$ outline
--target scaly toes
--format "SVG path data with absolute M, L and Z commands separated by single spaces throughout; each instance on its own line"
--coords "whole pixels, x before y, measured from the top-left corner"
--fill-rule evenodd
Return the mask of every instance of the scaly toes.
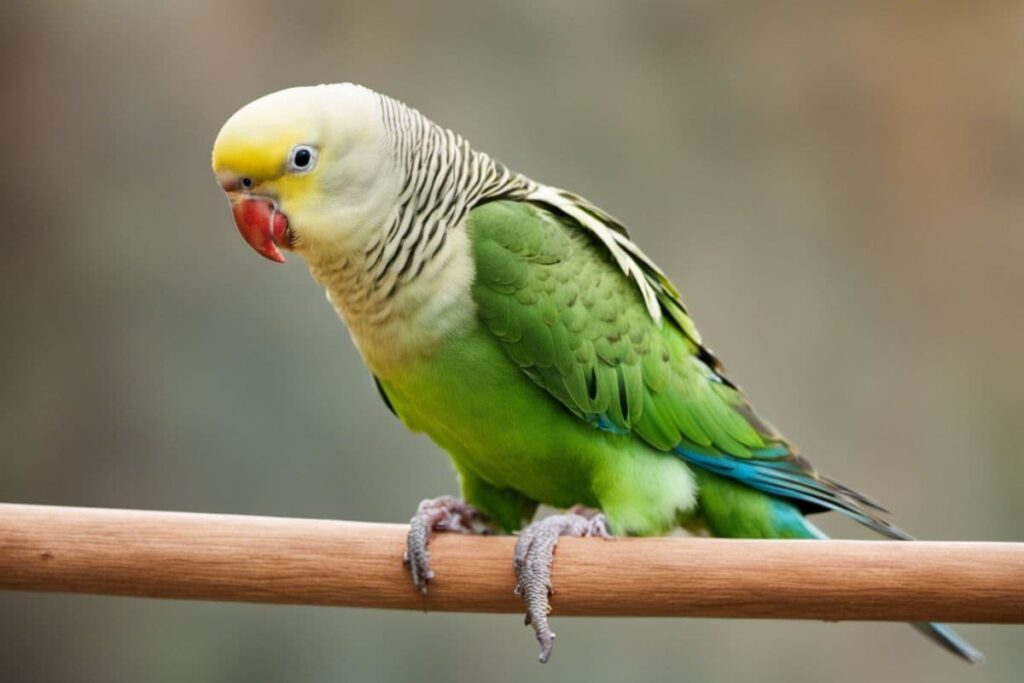
M 423 595 L 427 594 L 429 581 L 434 577 L 434 572 L 430 569 L 428 546 L 433 531 L 440 530 L 473 533 L 478 529 L 489 528 L 490 523 L 485 516 L 466 503 L 450 496 L 445 496 L 435 499 L 424 499 L 419 505 L 416 513 L 411 519 L 403 561 L 410 571 L 414 585 Z
M 430 536 L 431 527 L 429 521 L 418 513 L 410 522 L 410 528 L 407 538 L 407 544 L 403 559 L 405 565 L 409 568 L 414 585 L 423 595 L 427 595 L 427 584 L 433 578 L 434 574 L 429 565 L 429 553 L 427 546 Z
M 598 536 L 607 538 L 609 536 L 604 516 L 599 514 L 589 518 L 578 514 L 552 515 L 522 530 L 517 542 L 514 557 L 514 567 L 517 579 L 515 594 L 522 598 L 526 606 L 525 624 L 532 626 L 541 649 L 539 659 L 543 664 L 549 660 L 556 635 L 551 631 L 548 621 L 550 609 L 549 599 L 553 592 L 550 580 L 554 549 L 560 536 Z

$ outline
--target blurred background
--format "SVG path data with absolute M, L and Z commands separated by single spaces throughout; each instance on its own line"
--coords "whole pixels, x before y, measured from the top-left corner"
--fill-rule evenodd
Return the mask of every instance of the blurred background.
M 348 336 L 298 258 L 275 268 L 241 242 L 208 165 L 212 140 L 226 117 L 251 99 L 286 86 L 352 80 L 402 99 L 524 174 L 580 192 L 624 221 L 679 285 L 706 338 L 759 407 L 825 472 L 887 503 L 904 527 L 924 538 L 1024 541 L 1024 461 L 1018 429 L 1024 404 L 1024 86 L 1024 6 L 1010 2 L 857 3 L 567 2 L 347 2 L 332 0 L 137 3 L 127 0 L 8 0 L 0 28 L 0 167 L 6 247 L 0 252 L 0 501 L 402 522 L 421 498 L 456 492 L 447 458 L 424 437 L 410 436 L 382 406 Z M 694 620 L 558 619 L 558 650 L 547 668 L 535 664 L 536 644 L 519 617 L 405 613 L 0 593 L 0 680 L 116 682 L 445 681 L 1020 681 L 1024 667 L 1024 628 L 972 626 L 961 630 L 990 656 L 986 668 L 967 668 L 902 625 Z M 831 533 L 864 536 L 852 523 L 818 518 Z

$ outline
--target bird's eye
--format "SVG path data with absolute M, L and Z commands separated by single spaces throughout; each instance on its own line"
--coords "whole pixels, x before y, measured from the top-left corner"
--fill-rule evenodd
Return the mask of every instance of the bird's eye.
M 293 172 L 306 172 L 312 169 L 315 165 L 317 157 L 317 153 L 315 149 L 306 145 L 299 145 L 292 150 L 289 160 L 289 166 Z
M 253 182 L 252 178 L 248 177 L 242 177 L 241 180 L 241 184 L 245 189 L 249 189 L 253 186 Z

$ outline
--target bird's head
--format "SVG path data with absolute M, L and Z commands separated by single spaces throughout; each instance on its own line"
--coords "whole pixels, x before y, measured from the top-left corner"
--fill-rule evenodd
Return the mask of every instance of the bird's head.
M 218 181 L 230 200 L 235 223 L 246 242 L 264 257 L 283 263 L 282 249 L 294 250 L 309 256 L 317 250 L 345 248 L 347 242 L 367 238 L 367 233 L 383 224 L 398 192 L 391 166 L 379 95 L 353 83 L 292 88 L 267 95 L 243 107 L 224 124 L 213 146 L 212 165 Z

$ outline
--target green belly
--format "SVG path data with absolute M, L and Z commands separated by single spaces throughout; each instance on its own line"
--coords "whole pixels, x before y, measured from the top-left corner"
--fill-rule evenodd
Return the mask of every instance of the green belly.
M 527 378 L 487 332 L 479 328 L 447 344 L 428 360 L 422 360 L 382 382 L 397 414 L 410 429 L 426 433 L 450 454 L 459 469 L 473 474 L 494 487 L 515 490 L 536 501 L 562 507 L 578 504 L 597 505 L 590 486 L 600 447 L 601 433 L 575 417 Z
M 661 533 L 676 523 L 681 512 L 694 506 L 693 479 L 683 462 L 669 454 L 659 452 L 632 436 L 609 434 L 578 418 L 529 379 L 486 330 L 479 326 L 446 344 L 431 357 L 408 365 L 380 380 L 397 414 L 411 430 L 424 432 L 449 453 L 459 471 L 475 477 L 498 489 L 511 489 L 532 500 L 561 508 L 579 504 L 599 508 L 620 519 L 618 526 L 640 533 Z

